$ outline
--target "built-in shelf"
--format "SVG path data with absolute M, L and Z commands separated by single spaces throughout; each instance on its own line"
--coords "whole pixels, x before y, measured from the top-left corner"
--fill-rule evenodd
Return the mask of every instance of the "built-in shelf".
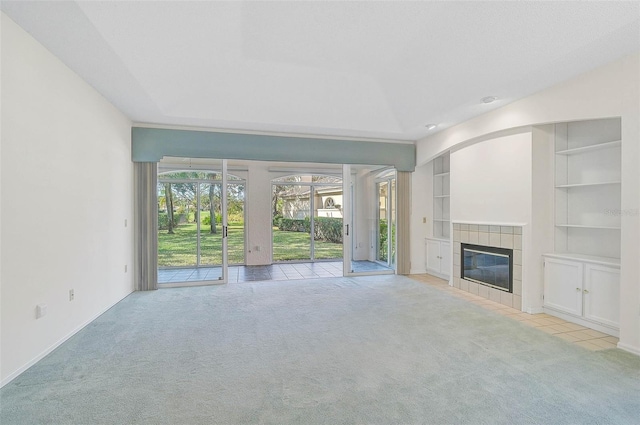
M 595 229 L 621 230 L 621 227 L 611 226 L 587 225 L 567 224 L 556 224 L 556 227 L 574 228 Z
M 555 251 L 578 256 L 607 257 L 619 258 L 621 253 L 621 216 L 615 212 L 621 210 L 621 118 L 598 119 L 555 124 L 555 155 L 553 155 L 555 171 L 554 197 L 555 221 Z
M 561 150 L 556 152 L 557 155 L 572 155 L 585 153 L 605 149 L 615 148 L 621 146 L 621 140 L 614 141 L 587 146 L 576 148 Z
M 448 152 L 433 160 L 433 233 L 433 237 L 439 239 L 446 240 L 450 239 L 450 220 L 442 217 L 449 217 L 450 213 L 450 156 Z
M 619 302 L 621 239 L 622 234 L 621 201 L 622 158 L 621 153 L 621 118 L 606 118 L 554 124 L 555 154 L 550 156 L 554 159 L 555 175 L 554 189 L 549 188 L 554 197 L 555 222 L 554 231 L 554 253 L 544 254 L 544 278 L 543 301 L 544 311 L 580 325 L 613 335 L 619 334 Z
M 591 186 L 612 185 L 620 185 L 622 181 L 611 181 L 607 182 L 603 182 L 585 183 L 567 184 L 559 185 L 554 186 L 559 189 L 566 188 L 589 187 Z

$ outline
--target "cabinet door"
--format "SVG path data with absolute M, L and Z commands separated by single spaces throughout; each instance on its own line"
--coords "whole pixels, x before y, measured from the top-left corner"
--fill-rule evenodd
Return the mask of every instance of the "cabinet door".
M 582 263 L 557 259 L 546 258 L 544 272 L 544 305 L 551 308 L 578 316 L 582 316 L 582 295 L 583 267 Z
M 438 241 L 426 239 L 426 269 L 439 273 L 440 271 L 440 242 Z
M 440 272 L 445 275 L 449 276 L 451 271 L 451 247 L 450 243 L 445 242 L 441 242 L 440 247 Z
M 585 264 L 585 271 L 584 300 L 584 314 L 585 318 L 618 328 L 619 326 L 619 291 L 620 273 L 618 269 L 599 265 Z

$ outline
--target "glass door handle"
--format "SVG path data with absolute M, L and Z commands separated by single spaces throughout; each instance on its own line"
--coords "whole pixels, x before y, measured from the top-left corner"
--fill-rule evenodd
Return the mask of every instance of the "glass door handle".
M 346 227 L 346 236 L 349 236 L 349 224 L 347 224 Z

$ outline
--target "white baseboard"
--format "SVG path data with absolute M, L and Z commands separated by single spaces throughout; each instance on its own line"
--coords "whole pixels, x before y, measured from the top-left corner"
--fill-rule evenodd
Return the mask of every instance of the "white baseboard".
M 524 311 L 529 314 L 539 314 L 544 312 L 544 309 L 541 307 L 534 307 L 536 308 L 531 307 L 524 310 Z
M 411 269 L 409 273 L 410 274 L 425 274 L 427 273 L 426 269 Z
M 640 349 L 639 347 L 635 347 L 624 343 L 619 342 L 617 345 L 618 348 L 636 355 L 640 356 Z
M 451 286 L 451 280 L 449 275 L 439 273 L 432 271 L 426 271 L 427 274 L 434 276 L 447 281 Z
M 132 293 L 132 291 L 108 306 L 74 329 L 58 341 L 47 348 L 42 352 L 12 373 L 0 382 L 0 388 L 3 387 L 28 369 L 53 351 L 70 338 L 96 319 Z
M 616 337 L 619 337 L 619 329 L 598 323 L 594 322 L 559 311 L 549 307 L 543 307 L 543 311 L 548 314 L 579 325 Z

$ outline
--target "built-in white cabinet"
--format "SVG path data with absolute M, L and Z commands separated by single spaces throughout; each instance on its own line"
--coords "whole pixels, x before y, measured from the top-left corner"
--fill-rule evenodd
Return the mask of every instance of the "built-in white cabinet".
M 620 275 L 619 263 L 601 263 L 598 257 L 590 258 L 586 256 L 579 258 L 556 256 L 550 254 L 544 258 L 544 306 L 547 313 L 562 317 L 567 320 L 617 336 L 617 332 L 619 328 L 619 297 Z
M 434 159 L 433 170 L 433 238 L 450 239 L 450 156 L 448 152 Z
M 583 298 L 584 305 L 583 314 L 586 319 L 619 329 L 619 298 L 620 272 L 618 268 L 585 263 Z
M 544 309 L 549 313 L 616 336 L 619 326 L 619 270 L 621 248 L 621 118 L 608 118 L 555 124 L 555 148 L 554 155 L 555 177 L 554 191 L 555 195 L 554 252 L 545 256 L 544 285 Z
M 451 243 L 447 240 L 426 238 L 425 240 L 426 248 L 426 268 L 427 272 L 448 279 L 450 274 L 451 262 Z
M 582 298 L 583 284 L 583 264 L 578 262 L 559 259 L 545 258 L 544 269 L 544 305 L 555 310 L 578 316 L 582 316 L 583 304 Z

